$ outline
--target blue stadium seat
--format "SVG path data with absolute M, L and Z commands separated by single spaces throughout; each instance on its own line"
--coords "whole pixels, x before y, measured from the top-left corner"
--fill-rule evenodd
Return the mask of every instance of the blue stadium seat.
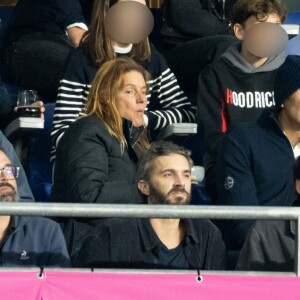
M 289 13 L 284 23 L 285 24 L 296 24 L 300 25 L 300 11 L 295 11 L 290 13 Z
M 300 35 L 298 35 L 292 38 L 288 41 L 288 45 L 285 51 L 285 54 L 288 55 L 300 55 Z M 295 24 L 300 26 L 300 11 L 296 11 L 296 12 L 289 13 L 287 18 L 284 23 L 287 24 Z
M 29 183 L 36 201 L 39 202 L 44 202 L 49 200 L 49 198 L 52 186 L 52 168 L 50 162 L 51 140 L 50 134 L 52 126 L 55 103 L 49 103 L 44 105 L 46 109 L 45 113 L 45 117 L 44 130 L 40 130 L 35 132 L 29 137 L 28 144 L 27 164 L 26 168 L 26 172 Z
M 287 48 L 285 50 L 285 54 L 288 55 L 299 55 L 300 57 L 300 35 L 297 35 L 289 40 L 288 43 Z

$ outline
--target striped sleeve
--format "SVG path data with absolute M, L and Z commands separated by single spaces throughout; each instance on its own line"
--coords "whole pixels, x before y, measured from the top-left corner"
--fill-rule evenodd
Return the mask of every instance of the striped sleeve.
M 172 123 L 183 123 L 196 122 L 196 107 L 193 106 L 180 87 L 176 78 L 172 71 L 169 69 L 165 60 L 155 49 L 152 53 L 152 57 L 148 69 L 151 75 L 152 79 L 148 82 L 150 91 L 148 98 L 148 114 L 149 122 L 148 126 L 153 130 L 158 130 Z
M 172 123 L 196 122 L 196 108 L 192 106 L 190 102 L 180 87 L 175 76 L 168 67 L 166 62 L 154 47 L 149 65 L 147 69 L 151 75 L 151 79 L 148 83 L 149 87 L 149 92 L 147 96 L 148 104 L 147 112 L 148 120 L 148 127 L 152 130 L 158 130 Z M 60 140 L 70 124 L 76 120 L 80 116 L 84 115 L 85 105 L 86 101 L 92 81 L 97 70 L 95 66 L 91 66 L 85 57 L 80 55 L 74 50 L 69 60 L 64 78 L 61 80 L 58 92 L 51 136 L 52 140 L 51 163 L 55 161 L 56 149 Z
M 72 123 L 80 116 L 84 115 L 85 105 L 89 90 L 91 86 L 84 69 L 84 66 L 79 58 L 78 54 L 73 52 L 70 57 L 64 77 L 60 82 L 60 86 L 59 86 L 54 114 L 52 132 L 51 131 L 52 145 L 51 156 L 50 161 L 54 162 L 56 153 L 56 149 L 61 138 L 70 125 Z

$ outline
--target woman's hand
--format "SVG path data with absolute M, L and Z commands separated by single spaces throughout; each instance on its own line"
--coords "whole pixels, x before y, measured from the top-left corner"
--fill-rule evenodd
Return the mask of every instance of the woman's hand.
M 45 109 L 43 101 L 37 101 L 33 103 L 32 106 L 38 106 L 40 109 L 40 118 L 44 119 L 44 115 Z M 14 110 L 17 114 L 18 111 L 18 107 L 16 107 L 15 106 Z

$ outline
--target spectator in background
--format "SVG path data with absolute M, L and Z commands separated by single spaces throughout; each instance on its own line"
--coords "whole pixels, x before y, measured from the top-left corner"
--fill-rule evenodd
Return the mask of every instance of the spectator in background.
M 196 103 L 197 79 L 200 71 L 208 64 L 220 57 L 229 45 L 237 41 L 232 32 L 230 18 L 231 11 L 235 0 L 226 0 L 221 1 L 217 0 L 165 0 L 163 4 L 163 10 L 164 20 L 161 31 L 161 44 L 166 53 L 165 55 L 168 63 L 178 79 L 179 83 L 187 94 L 192 96 L 190 100 Z M 177 45 L 173 50 L 169 49 Z
M 12 145 L 6 138 L 0 130 L 0 146 L 2 150 L 6 153 L 13 165 L 19 168 L 19 175 L 17 178 L 17 182 L 19 189 L 19 193 L 20 201 L 29 202 L 33 202 L 35 201 L 33 195 L 29 186 L 25 172 L 14 149 Z
M 69 257 L 63 235 L 58 224 L 51 220 L 39 217 L 15 216 L 0 216 L 1 266 L 10 267 L 70 267 Z M 19 201 L 19 197 L 16 180 L 20 168 L 13 165 L 2 149 L 0 149 L 0 202 L 12 202 Z
M 51 195 L 51 201 L 57 202 L 80 203 L 142 203 L 135 182 L 135 168 L 138 158 L 148 145 L 143 115 L 147 102 L 146 96 L 147 92 L 146 82 L 148 73 L 138 64 L 128 57 L 121 57 L 104 63 L 95 76 L 87 101 L 87 116 L 79 119 L 70 126 L 64 135 L 58 147 L 56 165 L 54 175 L 54 183 Z M 100 219 L 78 219 L 66 219 L 62 222 L 71 257 L 80 244 L 79 239 L 86 234 L 85 229 L 98 223 Z
M 125 2 L 127 1 L 106 0 L 104 1 L 95 1 L 93 11 L 92 19 L 90 27 L 84 36 L 82 40 L 81 46 L 70 54 L 64 75 L 61 81 L 57 97 L 52 134 L 53 148 L 51 161 L 54 162 L 57 148 L 60 140 L 66 130 L 72 122 L 85 113 L 85 103 L 93 79 L 100 66 L 107 61 L 120 56 L 127 56 L 132 58 L 138 63 L 142 65 L 151 75 L 151 80 L 148 81 L 149 87 L 147 97 L 148 105 L 147 112 L 145 112 L 145 121 L 152 134 L 155 134 L 164 127 L 172 123 L 189 122 L 195 122 L 195 107 L 193 107 L 179 86 L 176 78 L 172 72 L 168 67 L 162 55 L 157 51 L 153 45 L 149 44 L 148 38 L 136 43 L 122 43 L 113 40 L 108 34 L 108 29 L 105 24 L 105 17 L 109 9 L 120 2 Z M 146 4 L 145 0 L 138 0 L 139 3 Z
M 292 272 L 295 271 L 294 263 L 295 253 L 295 248 L 296 222 L 293 220 L 278 220 L 274 221 L 258 220 L 249 231 L 246 240 L 240 253 L 236 269 L 246 271 L 288 271 Z M 295 187 L 298 195 L 296 200 L 293 202 L 292 206 L 300 206 L 300 201 L 299 197 L 300 193 L 300 160 L 299 156 L 296 160 L 294 168 L 294 175 Z
M 88 17 L 90 8 L 93 0 L 20 0 L 14 9 L 14 13 L 8 26 L 5 39 L 4 52 L 5 72 L 11 81 L 21 85 L 25 88 L 37 90 L 39 94 L 49 101 L 54 101 L 57 93 L 58 84 L 63 74 L 65 63 L 68 55 L 73 48 L 79 45 L 82 35 L 87 29 L 87 21 L 83 13 Z
M 225 268 L 225 248 L 219 231 L 210 221 L 193 219 L 152 219 L 111 219 L 95 229 L 95 233 L 92 237 L 88 237 L 74 264 L 75 266 L 86 267 L 141 268 L 152 268 L 218 270 Z M 163 204 L 168 205 L 186 205 L 190 202 L 191 180 L 191 171 L 192 163 L 188 151 L 170 142 L 153 142 L 139 162 L 138 171 L 138 188 L 146 199 L 149 205 Z
M 266 109 L 255 122 L 237 125 L 225 136 L 220 150 L 217 169 L 217 182 L 218 194 L 217 205 L 273 206 L 290 206 L 295 199 L 295 187 L 292 170 L 295 160 L 300 154 L 300 56 L 288 56 L 285 61 L 279 68 L 275 78 L 274 97 L 276 105 L 275 109 Z M 243 245 L 249 229 L 253 225 L 253 220 L 236 220 L 232 221 L 225 221 L 221 224 L 224 240 L 229 249 L 240 249 Z
M 182 40 L 178 37 L 177 42 L 191 40 L 197 38 L 226 34 L 230 34 L 230 17 L 234 1 L 235 0 L 226 0 L 221 1 L 215 0 L 187 0 L 183 1 L 177 0 L 165 0 L 163 3 L 164 20 L 166 29 L 163 29 L 162 34 L 169 33 L 170 37 L 176 33 L 182 35 Z
M 240 41 L 230 46 L 221 57 L 221 58 L 205 68 L 199 75 L 198 90 L 198 126 L 204 129 L 205 149 L 204 163 L 206 170 L 206 187 L 215 203 L 216 197 L 216 179 L 215 166 L 220 146 L 220 142 L 224 134 L 231 125 L 241 122 L 248 122 L 257 118 L 265 107 L 274 107 L 273 93 L 274 87 L 274 78 L 278 68 L 284 61 L 285 57 L 280 53 L 284 48 L 284 41 L 287 41 L 287 35 L 279 25 L 285 20 L 287 13 L 283 0 L 236 0 L 232 14 L 233 28 L 235 35 Z

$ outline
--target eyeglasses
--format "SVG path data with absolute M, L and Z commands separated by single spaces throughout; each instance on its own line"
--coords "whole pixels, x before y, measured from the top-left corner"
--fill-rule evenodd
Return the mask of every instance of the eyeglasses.
M 12 177 L 12 176 L 16 179 L 18 178 L 19 174 L 20 167 L 16 167 L 11 165 L 8 165 L 2 168 L 0 168 L 0 173 L 2 177 L 3 175 L 3 174 L 7 177 Z

